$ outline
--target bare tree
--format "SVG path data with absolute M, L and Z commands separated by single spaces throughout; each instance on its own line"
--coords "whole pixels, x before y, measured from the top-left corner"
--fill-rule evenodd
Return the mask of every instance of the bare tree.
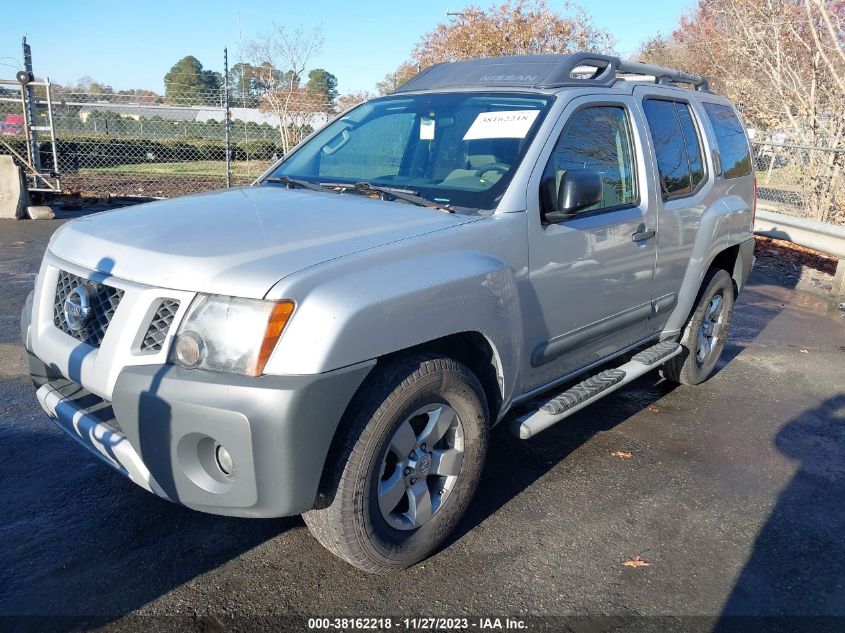
M 342 112 L 352 107 L 360 104 L 374 97 L 373 95 L 367 91 L 357 91 L 342 95 L 337 98 L 337 111 Z
M 258 80 L 266 87 L 260 106 L 263 111 L 272 112 L 278 118 L 283 150 L 285 154 L 306 135 L 315 116 L 326 109 L 315 102 L 315 95 L 303 87 L 302 79 L 313 58 L 321 51 L 324 39 L 320 28 L 307 32 L 300 28 L 290 29 L 274 23 L 272 31 L 253 40 L 246 45 L 246 54 L 251 64 L 255 69 Z
M 658 33 L 658 34 L 646 40 L 640 47 L 634 58 L 638 61 L 650 64 L 672 68 L 680 68 L 685 65 L 684 49 L 672 36 L 668 36 Z
M 678 28 L 669 39 L 647 41 L 640 53 L 642 59 L 709 76 L 713 89 L 740 105 L 746 122 L 764 134 L 776 133 L 800 145 L 845 148 L 845 0 L 699 0 L 694 9 L 682 17 Z M 788 159 L 797 175 L 789 185 L 798 191 L 806 212 L 821 221 L 845 221 L 845 152 L 801 151 Z
M 384 79 L 376 84 L 376 89 L 379 94 L 383 95 L 392 92 L 419 72 L 419 66 L 415 63 L 405 61 L 396 70 L 387 74 Z

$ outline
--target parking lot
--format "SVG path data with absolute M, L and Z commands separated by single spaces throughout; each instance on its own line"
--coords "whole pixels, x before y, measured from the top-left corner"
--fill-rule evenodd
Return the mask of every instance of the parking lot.
M 730 342 L 716 376 L 699 387 L 672 387 L 652 374 L 527 442 L 512 438 L 503 424 L 494 436 L 480 492 L 454 538 L 438 555 L 408 571 L 387 576 L 366 576 L 333 557 L 313 540 L 300 519 L 246 520 L 203 515 L 156 498 L 104 466 L 57 430 L 37 406 L 19 345 L 19 312 L 51 233 L 62 220 L 38 222 L 0 221 L 0 580 L 0 616 L 63 616 L 59 620 L 17 619 L 6 623 L 24 628 L 70 629 L 97 625 L 126 630 L 171 628 L 177 617 L 180 626 L 206 631 L 300 622 L 301 616 L 515 616 L 547 618 L 533 623 L 575 630 L 616 631 L 634 615 L 637 629 L 665 627 L 695 630 L 744 630 L 762 624 L 770 630 L 843 630 L 845 619 L 845 312 L 820 293 L 790 287 L 789 278 L 771 269 L 759 268 L 737 306 Z M 742 620 L 727 616 L 790 616 L 785 620 Z M 649 566 L 623 566 L 638 555 Z

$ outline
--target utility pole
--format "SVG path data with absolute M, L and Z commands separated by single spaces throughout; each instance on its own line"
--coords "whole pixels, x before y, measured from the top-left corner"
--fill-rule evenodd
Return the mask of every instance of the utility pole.
M 27 83 L 24 87 L 26 94 L 26 110 L 25 115 L 30 133 L 29 140 L 33 167 L 37 173 L 41 173 L 41 167 L 40 154 L 36 128 L 36 109 L 37 105 L 33 87 Z M 29 82 L 34 80 L 34 74 L 32 62 L 31 50 L 24 35 L 22 42 L 24 69 L 28 76 Z
M 226 174 L 226 187 L 231 188 L 231 154 L 230 135 L 231 117 L 229 95 L 229 78 L 228 57 L 227 48 L 224 46 L 224 94 L 225 120 Z

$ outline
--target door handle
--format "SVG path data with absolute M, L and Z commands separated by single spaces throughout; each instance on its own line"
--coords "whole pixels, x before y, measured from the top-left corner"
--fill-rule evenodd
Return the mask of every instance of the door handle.
M 645 241 L 651 239 L 656 235 L 656 231 L 652 229 L 648 230 L 647 231 L 645 223 L 641 223 L 637 228 L 637 232 L 632 235 L 632 240 L 635 242 Z

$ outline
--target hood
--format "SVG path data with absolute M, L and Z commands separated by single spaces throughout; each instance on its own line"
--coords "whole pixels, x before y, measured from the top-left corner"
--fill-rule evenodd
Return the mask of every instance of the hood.
M 277 281 L 297 271 L 342 256 L 479 219 L 393 202 L 374 200 L 363 196 L 261 186 L 220 191 L 143 204 L 75 219 L 59 229 L 51 240 L 50 251 L 64 260 L 126 280 L 166 288 L 254 298 L 261 298 Z

